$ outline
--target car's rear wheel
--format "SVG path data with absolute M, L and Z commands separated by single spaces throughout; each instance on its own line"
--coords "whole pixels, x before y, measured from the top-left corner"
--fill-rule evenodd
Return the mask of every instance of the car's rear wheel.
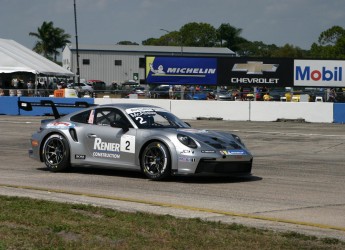
M 171 173 L 171 160 L 169 151 L 167 147 L 163 143 L 155 141 L 148 144 L 143 151 L 141 155 L 141 167 L 143 172 L 149 179 L 154 180 L 160 180 L 169 177 Z
M 70 165 L 70 152 L 69 145 L 66 139 L 62 136 L 57 134 L 53 134 L 48 137 L 44 143 L 42 153 L 44 162 L 48 169 L 53 172 L 57 172 L 62 171 L 69 167 Z

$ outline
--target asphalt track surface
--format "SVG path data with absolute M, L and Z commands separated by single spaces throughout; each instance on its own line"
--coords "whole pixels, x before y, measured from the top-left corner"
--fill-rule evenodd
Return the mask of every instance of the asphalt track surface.
M 302 233 L 345 240 L 345 124 L 321 124 L 282 122 L 194 121 L 189 121 L 194 128 L 207 128 L 233 132 L 240 136 L 254 156 L 253 175 L 247 178 L 211 177 L 175 177 L 167 181 L 156 182 L 146 179 L 141 173 L 113 170 L 77 168 L 61 173 L 52 173 L 46 170 L 43 164 L 30 159 L 27 152 L 30 135 L 39 128 L 41 117 L 0 116 L 0 195 L 23 196 L 65 202 L 73 202 L 97 205 L 127 211 L 140 211 L 161 214 L 170 214 L 174 216 L 192 218 L 196 217 L 208 220 L 242 224 L 281 231 L 296 231 Z

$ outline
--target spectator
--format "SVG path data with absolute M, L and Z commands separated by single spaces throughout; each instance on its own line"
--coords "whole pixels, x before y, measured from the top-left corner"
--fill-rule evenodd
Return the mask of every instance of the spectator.
M 32 80 L 29 80 L 27 84 L 28 94 L 28 96 L 31 96 L 33 93 L 33 84 Z
M 172 85 L 170 85 L 169 88 L 169 97 L 170 99 L 174 99 L 174 89 Z

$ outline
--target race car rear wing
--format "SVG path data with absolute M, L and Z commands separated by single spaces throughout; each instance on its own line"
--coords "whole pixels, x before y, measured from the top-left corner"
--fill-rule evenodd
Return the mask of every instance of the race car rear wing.
M 34 102 L 18 101 L 18 108 L 27 111 L 32 111 L 34 106 L 35 107 L 51 107 L 55 119 L 57 119 L 61 117 L 57 108 L 59 107 L 68 108 L 86 108 L 91 106 L 95 106 L 97 104 L 91 104 L 84 101 L 77 101 L 73 103 L 55 103 L 51 100 L 42 100 L 39 102 Z

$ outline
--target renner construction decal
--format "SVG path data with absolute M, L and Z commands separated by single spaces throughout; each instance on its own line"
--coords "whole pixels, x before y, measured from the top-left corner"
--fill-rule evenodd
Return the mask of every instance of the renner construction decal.
M 174 57 L 146 57 L 146 83 L 159 83 L 182 84 L 192 84 L 215 85 L 217 82 L 217 62 L 216 58 L 206 58 Z
M 294 60 L 294 86 L 319 87 L 345 87 L 345 71 L 345 61 L 337 60 Z

